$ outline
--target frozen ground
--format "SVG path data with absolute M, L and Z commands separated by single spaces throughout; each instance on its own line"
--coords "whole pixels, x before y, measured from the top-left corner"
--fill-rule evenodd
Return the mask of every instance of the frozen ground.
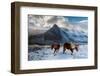
M 55 56 L 53 53 L 55 51 L 50 49 L 52 48 L 48 47 L 29 47 L 28 54 L 28 59 L 29 61 L 36 60 L 51 60 L 64 59 L 82 59 L 83 57 L 83 59 L 88 57 L 88 46 L 86 45 L 80 45 L 79 50 L 78 52 L 74 50 L 73 56 L 72 54 L 71 56 L 71 52 L 67 50 L 66 49 L 66 53 L 64 55 L 63 52 L 63 48 L 61 47 L 58 53 L 57 52 Z

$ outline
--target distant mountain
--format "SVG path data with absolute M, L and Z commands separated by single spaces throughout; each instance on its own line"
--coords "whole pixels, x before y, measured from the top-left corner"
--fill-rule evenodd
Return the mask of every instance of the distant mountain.
M 88 41 L 88 35 L 87 37 L 88 34 L 82 31 L 73 30 L 63 29 L 62 28 L 63 33 L 61 33 L 65 35 L 62 35 L 66 37 L 67 35 L 69 39 L 69 42 L 82 43 L 87 43 Z
M 51 44 L 55 42 L 62 44 L 66 42 L 70 42 L 81 43 L 87 43 L 88 38 L 86 34 L 84 32 L 75 30 L 71 30 L 58 27 L 58 25 L 54 24 L 53 27 L 46 31 L 45 33 L 41 34 L 33 35 L 29 36 L 28 40 L 29 38 L 29 44 L 34 44 L 47 45 Z

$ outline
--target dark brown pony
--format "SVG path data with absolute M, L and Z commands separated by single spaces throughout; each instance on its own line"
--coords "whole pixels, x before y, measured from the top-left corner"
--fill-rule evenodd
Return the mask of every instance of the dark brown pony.
M 77 52 L 78 51 L 79 45 L 77 44 L 73 44 L 73 47 L 71 43 L 64 43 L 63 48 L 63 53 L 65 53 L 66 49 L 70 50 L 71 51 L 71 55 L 73 55 L 74 48 Z
M 54 54 L 58 52 L 60 47 L 60 44 L 55 43 L 51 45 L 51 49 L 54 49 Z

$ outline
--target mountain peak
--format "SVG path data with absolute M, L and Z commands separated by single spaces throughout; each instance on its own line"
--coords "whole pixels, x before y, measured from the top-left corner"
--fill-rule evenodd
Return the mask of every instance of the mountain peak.
M 54 24 L 53 27 L 57 27 L 58 28 L 57 24 Z
M 47 31 L 51 31 L 55 33 L 56 32 L 60 32 L 60 30 L 61 30 L 57 24 L 55 24 L 51 27 L 53 28 L 51 28 Z

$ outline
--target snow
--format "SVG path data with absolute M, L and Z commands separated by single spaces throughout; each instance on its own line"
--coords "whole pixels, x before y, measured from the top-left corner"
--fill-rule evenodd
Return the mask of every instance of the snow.
M 78 53 L 75 49 L 72 56 L 71 54 L 72 53 L 68 50 L 67 49 L 65 54 L 63 54 L 63 47 L 60 47 L 59 51 L 55 54 L 54 55 L 54 50 L 51 50 L 50 46 L 48 47 L 38 47 L 40 46 L 36 47 L 36 45 L 34 49 L 34 47 L 29 47 L 28 54 L 28 61 L 37 60 L 51 60 L 64 59 L 77 59 L 88 58 L 88 45 L 81 45 L 80 44 L 79 49 Z

